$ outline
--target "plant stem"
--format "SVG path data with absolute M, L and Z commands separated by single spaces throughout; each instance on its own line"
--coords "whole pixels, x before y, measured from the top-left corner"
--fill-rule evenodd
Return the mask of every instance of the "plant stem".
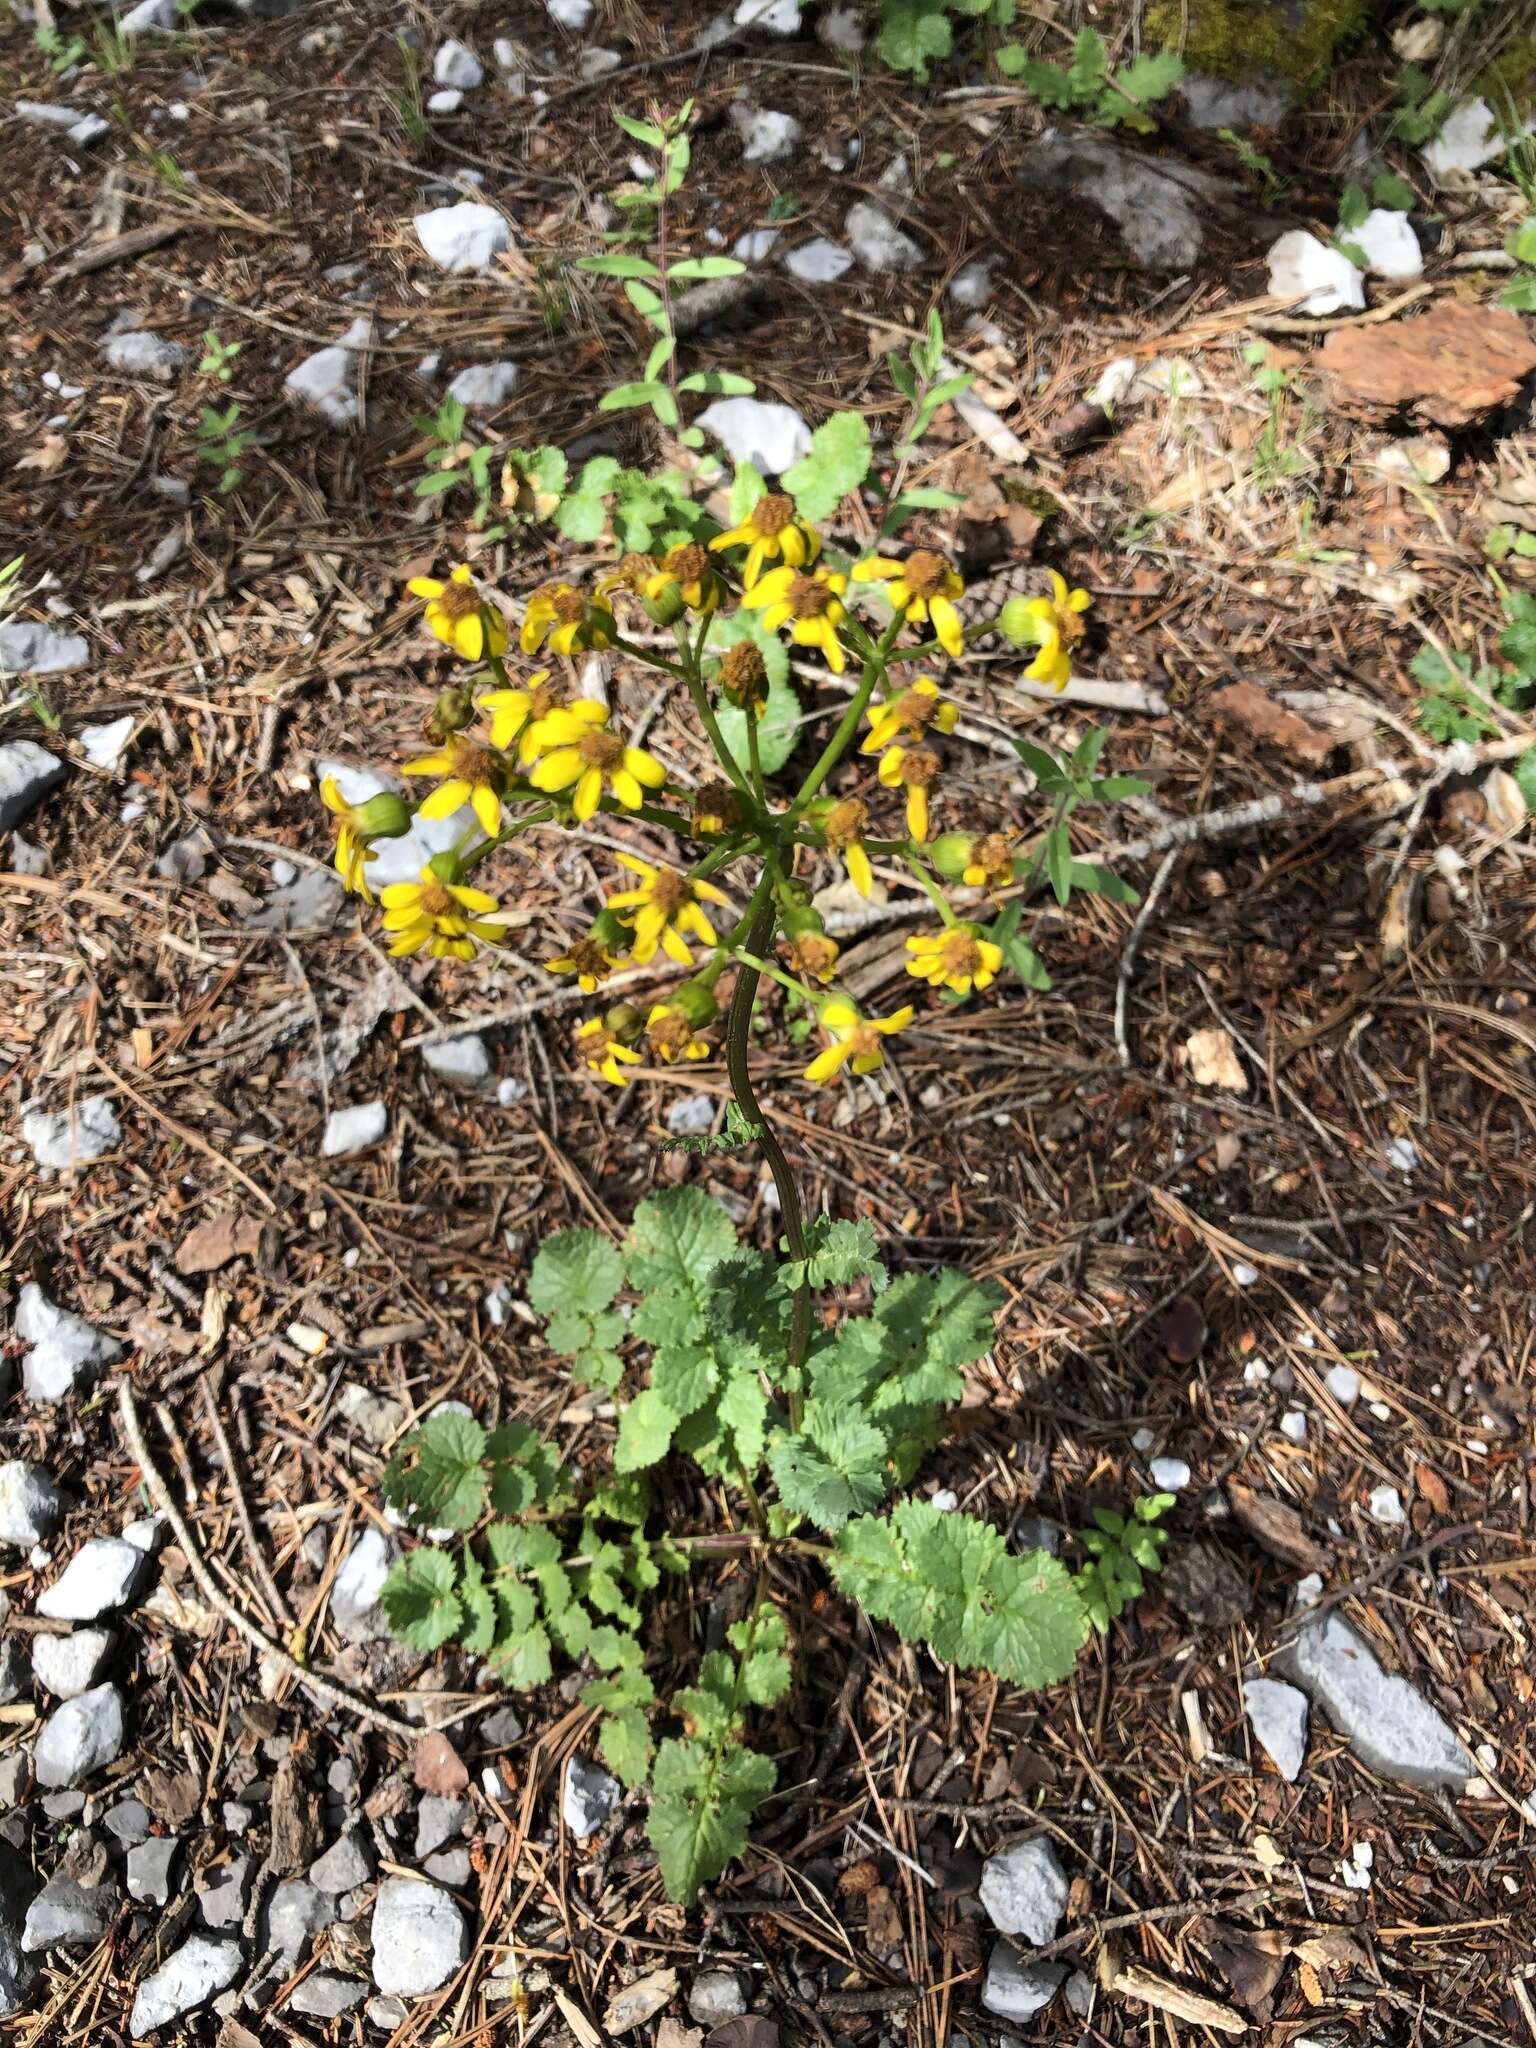
M 901 857 L 917 881 L 934 905 L 946 927 L 952 928 L 957 925 L 958 921 L 946 898 L 926 869 L 911 852 L 903 852 Z
M 784 818 L 784 823 L 791 823 L 815 796 L 849 744 L 867 707 L 879 676 L 885 671 L 891 647 L 903 621 L 898 613 L 864 665 L 859 687 L 846 709 L 835 731 L 807 776 Z
M 807 1261 L 809 1252 L 798 1188 L 784 1153 L 758 1103 L 749 1072 L 748 1045 L 753 1004 L 760 977 L 760 969 L 744 964 L 739 971 L 728 1016 L 726 1039 L 727 1070 L 733 1094 L 742 1113 L 761 1130 L 759 1140 L 770 1167 L 778 1196 L 790 1258 Z M 791 1425 L 799 1428 L 804 1403 L 796 1382 L 810 1339 L 810 1290 L 803 1280 L 793 1299 L 787 1375 Z M 774 871 L 766 864 L 751 903 L 745 950 L 761 958 L 771 943 L 777 914 L 773 897 Z

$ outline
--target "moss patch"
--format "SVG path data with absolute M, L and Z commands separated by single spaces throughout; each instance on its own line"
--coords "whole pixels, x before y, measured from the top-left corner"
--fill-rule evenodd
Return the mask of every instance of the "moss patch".
M 1318 83 L 1341 46 L 1363 29 L 1372 11 L 1374 0 L 1189 0 L 1187 31 L 1181 49 L 1188 68 L 1222 78 L 1240 78 L 1258 72 L 1271 72 L 1306 87 Z M 1145 42 L 1179 47 L 1184 13 L 1178 0 L 1155 0 L 1145 13 Z
M 1511 101 L 1520 113 L 1528 112 L 1536 91 L 1536 36 L 1525 36 L 1510 43 L 1488 66 L 1475 82 L 1473 91 L 1488 102 L 1498 115 Z

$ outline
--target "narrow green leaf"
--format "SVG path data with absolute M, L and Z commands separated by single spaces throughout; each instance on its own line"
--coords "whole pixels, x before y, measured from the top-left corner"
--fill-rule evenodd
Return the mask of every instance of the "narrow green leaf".
M 651 381 L 624 383 L 608 391 L 599 401 L 598 410 L 604 412 L 647 406 L 656 408 L 661 400 L 670 401 L 671 394 L 664 385 Z
M 669 282 L 690 282 L 720 279 L 742 275 L 746 270 L 746 264 L 736 259 L 717 255 L 686 259 L 669 266 L 667 273 Z
M 637 254 L 613 253 L 580 258 L 575 267 L 592 274 L 624 279 L 655 279 L 661 274 L 656 264 Z

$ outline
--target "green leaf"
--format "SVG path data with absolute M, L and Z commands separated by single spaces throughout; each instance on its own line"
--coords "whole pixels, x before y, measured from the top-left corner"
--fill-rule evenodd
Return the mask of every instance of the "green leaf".
M 762 1463 L 766 1440 L 768 1398 L 756 1371 L 739 1371 L 728 1380 L 716 1406 L 717 1421 L 732 1435 L 736 1463 L 748 1472 L 755 1472 Z
M 456 1574 L 453 1558 L 444 1550 L 422 1547 L 391 1567 L 379 1597 L 391 1632 L 408 1647 L 425 1653 L 436 1649 L 458 1633 L 464 1612 L 454 1590 Z
M 1382 171 L 1373 178 L 1371 190 L 1373 199 L 1378 206 L 1396 211 L 1411 212 L 1416 204 L 1416 196 L 1410 184 L 1391 172 Z
M 1015 1684 L 1036 1688 L 1069 1675 L 1086 1634 L 1087 1617 L 1067 1569 L 1042 1551 L 1021 1557 L 1009 1553 L 1000 1534 L 989 1525 L 957 1513 L 944 1514 L 925 1501 L 899 1504 L 887 1522 L 868 1517 L 850 1522 L 834 1539 L 830 1570 L 842 1590 L 909 1640 L 924 1640 L 941 1656 L 965 1668 L 984 1667 Z
M 793 1677 L 788 1653 L 788 1632 L 782 1616 L 772 1605 L 762 1604 L 748 1618 L 731 1625 L 726 1635 L 740 1658 L 737 1686 L 743 1697 L 754 1706 L 773 1705 L 788 1692 Z
M 1536 814 L 1536 748 L 1521 755 L 1512 762 L 1510 770 L 1524 800 L 1528 812 Z
M 642 1391 L 623 1411 L 614 1458 L 615 1470 L 621 1473 L 633 1472 L 656 1463 L 666 1454 L 681 1417 L 653 1386 Z
M 668 147 L 668 138 L 664 131 L 655 124 L 615 111 L 613 115 L 615 123 L 626 135 L 648 147 L 660 151 Z
M 1139 892 L 1130 884 L 1109 870 L 1095 864 L 1080 862 L 1074 859 L 1069 862 L 1068 879 L 1071 889 L 1100 895 L 1110 900 L 1129 905 L 1138 904 L 1141 900 Z
M 1144 106 L 1152 105 L 1168 96 L 1180 82 L 1184 73 L 1184 65 L 1176 51 L 1164 49 L 1143 52 L 1116 72 L 1115 84 L 1128 98 Z
M 951 27 L 944 10 L 944 0 L 885 0 L 883 29 L 877 43 L 878 55 L 892 70 L 910 73 L 920 82 L 927 82 L 929 63 L 949 56 L 953 42 Z
M 638 1292 L 649 1293 L 662 1290 L 693 1297 L 703 1308 L 703 1284 L 718 1261 L 737 1246 L 736 1228 L 725 1210 L 699 1188 L 685 1187 L 666 1190 L 640 1205 L 626 1240 L 626 1265 L 630 1283 Z
M 566 538 L 581 543 L 590 543 L 602 537 L 608 524 L 605 504 L 601 497 L 576 494 L 563 499 L 554 516 L 554 525 Z
M 1359 184 L 1351 183 L 1346 185 L 1340 198 L 1338 220 L 1340 228 L 1347 231 L 1355 229 L 1363 225 L 1370 211 L 1370 201 L 1364 189 Z
M 672 1739 L 661 1744 L 652 1776 L 652 1801 L 647 1834 L 657 1853 L 669 1898 L 690 1905 L 704 1884 L 712 1881 L 747 1847 L 747 1825 L 754 1809 L 774 1788 L 777 1774 L 771 1759 L 740 1746 L 717 1758 L 703 1744 Z
M 852 1517 L 876 1505 L 889 1489 L 888 1442 L 884 1432 L 848 1409 L 831 1409 L 814 1400 L 806 1407 L 801 1432 L 777 1438 L 769 1453 L 770 1468 L 784 1505 L 830 1534 Z
M 517 1635 L 497 1643 L 493 1648 L 489 1660 L 501 1681 L 510 1689 L 525 1690 L 545 1684 L 552 1674 L 553 1666 L 549 1633 L 542 1624 L 533 1623 Z
M 461 1639 L 463 1646 L 473 1654 L 484 1655 L 491 1648 L 495 1630 L 495 1605 L 479 1560 L 466 1545 L 462 1554 L 458 1593 L 463 1612 Z
M 1042 791 L 1053 796 L 1068 786 L 1068 778 L 1064 766 L 1053 753 L 1010 734 L 1011 743 L 1021 761 L 1035 777 Z
M 647 406 L 660 412 L 662 401 L 670 401 L 671 395 L 666 386 L 653 380 L 621 384 L 608 391 L 599 401 L 598 410 L 604 412 Z
M 1500 295 L 1500 304 L 1518 312 L 1536 312 L 1536 276 L 1524 276 L 1514 280 Z
M 714 1392 L 719 1382 L 720 1374 L 714 1350 L 706 1344 L 678 1344 L 656 1351 L 651 1368 L 651 1387 L 678 1419 L 685 1418 L 695 1412 Z
M 417 479 L 413 487 L 413 495 L 424 498 L 440 495 L 453 488 L 465 480 L 462 472 L 458 470 L 443 471 L 439 470 Z
M 1030 943 L 1018 930 L 1024 906 L 1016 898 L 1007 905 L 989 929 L 987 936 L 1002 949 L 1008 965 L 1028 987 L 1045 992 L 1052 986 L 1049 974 Z
M 1536 598 L 1525 592 L 1512 592 L 1507 602 L 1507 613 L 1510 622 L 1501 635 L 1498 643 L 1500 654 L 1526 678 L 1536 675 Z
M 1056 825 L 1047 835 L 1045 844 L 1046 872 L 1059 905 L 1065 906 L 1070 899 L 1072 883 L 1071 876 L 1072 860 L 1070 840 L 1064 825 Z
M 613 253 L 580 258 L 575 265 L 578 269 L 592 274 L 624 279 L 655 279 L 661 274 L 657 265 L 648 259 L 637 254 Z
M 741 523 L 752 509 L 766 493 L 766 484 L 760 472 L 749 462 L 740 462 L 735 467 L 729 496 L 729 517 L 733 526 Z M 710 639 L 715 645 L 729 645 L 718 639 L 714 622 L 712 621 Z
M 486 1444 L 485 1431 L 472 1417 L 439 1410 L 404 1441 L 385 1472 L 383 1489 L 386 1501 L 421 1526 L 466 1530 L 473 1527 L 483 1507 L 487 1481 L 483 1460 Z
M 667 275 L 670 282 L 690 282 L 729 278 L 744 274 L 747 268 L 746 264 L 735 258 L 714 255 L 683 260 L 668 267 Z
M 659 296 L 648 284 L 632 280 L 625 284 L 625 294 L 632 306 L 647 322 L 656 327 L 666 336 L 671 331 L 663 302 Z
M 652 1747 L 648 1724 L 644 1713 L 639 1707 L 627 1707 L 608 1714 L 601 1724 L 598 1741 L 599 1752 L 605 1762 L 625 1786 L 632 1790 L 643 1784 L 650 1766 Z M 589 1686 L 583 1694 L 584 1702 L 593 1688 Z
M 536 1312 L 548 1319 L 564 1308 L 577 1308 L 587 1314 L 609 1308 L 624 1282 L 624 1261 L 621 1252 L 607 1237 L 592 1229 L 580 1228 L 561 1231 L 545 1239 L 534 1261 L 527 1288 L 527 1299 Z
M 664 334 L 653 346 L 647 358 L 645 376 L 647 380 L 655 379 L 671 358 L 675 349 L 675 339 L 669 334 Z
M 866 479 L 873 459 L 868 425 L 861 414 L 846 412 L 832 415 L 813 433 L 811 451 L 784 474 L 783 485 L 794 497 L 799 515 L 814 524 L 831 518 L 846 495 Z
M 731 372 L 715 370 L 693 372 L 679 381 L 678 390 L 707 395 L 732 396 L 749 396 L 757 389 L 752 380 Z
M 867 1217 L 853 1221 L 823 1217 L 814 1218 L 809 1232 L 810 1254 L 804 1261 L 788 1258 L 788 1240 L 780 1242 L 784 1253 L 783 1282 L 791 1291 L 806 1285 L 814 1291 L 870 1279 L 877 1294 L 887 1285 L 888 1273 L 880 1258 L 874 1225 Z
M 758 744 L 760 764 L 766 776 L 777 773 L 792 756 L 800 737 L 802 706 L 794 688 L 787 682 L 770 678 L 762 715 L 758 722 Z M 715 717 L 728 751 L 745 772 L 749 764 L 747 713 L 728 703 L 720 703 Z
M 1518 262 L 1528 265 L 1536 265 L 1536 214 L 1527 217 L 1517 230 L 1506 239 L 1506 250 Z

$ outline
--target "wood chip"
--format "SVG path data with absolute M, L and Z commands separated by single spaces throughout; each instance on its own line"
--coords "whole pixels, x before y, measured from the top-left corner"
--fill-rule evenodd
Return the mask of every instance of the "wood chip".
M 1338 745 L 1334 736 L 1309 724 L 1304 718 L 1275 700 L 1266 689 L 1253 682 L 1238 682 L 1212 692 L 1207 702 L 1224 724 L 1243 731 L 1263 743 L 1271 745 L 1304 764 L 1315 767 L 1323 765 Z
M 1203 2025 L 1231 2035 L 1247 2033 L 1249 2023 L 1235 2008 L 1156 1974 L 1140 1965 L 1128 1964 L 1117 1967 L 1107 1987 L 1109 1992 L 1137 2000 L 1194 2025 Z
M 1326 1574 L 1333 1565 L 1333 1553 L 1307 1535 L 1299 1512 L 1277 1498 L 1258 1493 L 1236 1481 L 1227 1482 L 1227 1500 L 1238 1523 L 1264 1550 L 1300 1571 Z

